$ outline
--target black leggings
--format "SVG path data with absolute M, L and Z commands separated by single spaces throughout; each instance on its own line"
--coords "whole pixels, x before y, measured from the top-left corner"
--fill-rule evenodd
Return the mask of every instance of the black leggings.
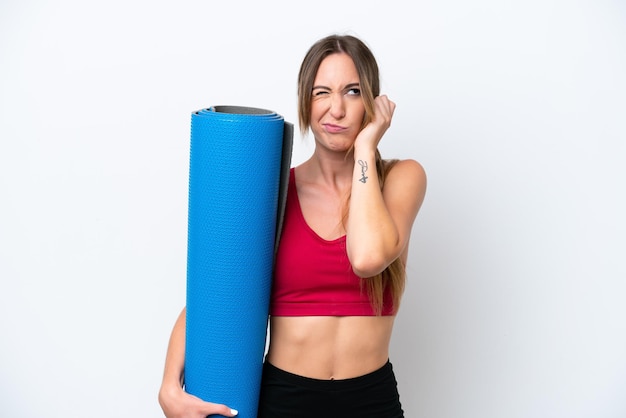
M 323 380 L 304 377 L 281 370 L 265 361 L 263 373 L 258 414 L 257 418 L 303 418 L 312 417 L 319 418 L 348 417 L 371 418 L 400 418 L 404 416 L 399 397 L 396 380 L 391 363 L 387 362 L 383 367 L 373 372 L 360 377 L 337 380 Z

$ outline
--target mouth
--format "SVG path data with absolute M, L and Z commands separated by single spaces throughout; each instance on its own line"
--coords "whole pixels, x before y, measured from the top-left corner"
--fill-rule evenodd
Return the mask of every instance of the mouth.
M 348 128 L 343 127 L 343 126 L 331 124 L 329 123 L 324 123 L 326 124 L 322 124 L 327 133 L 339 133 L 344 131 Z

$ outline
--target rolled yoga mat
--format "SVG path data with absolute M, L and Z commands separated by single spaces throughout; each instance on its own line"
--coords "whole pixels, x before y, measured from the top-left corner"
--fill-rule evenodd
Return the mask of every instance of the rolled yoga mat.
M 276 113 L 263 109 L 235 106 L 216 106 L 192 113 L 189 179 L 185 365 L 184 382 L 186 391 L 206 401 L 225 404 L 238 410 L 241 418 L 256 417 L 266 336 L 271 285 L 275 253 L 282 223 L 292 150 L 293 126 Z

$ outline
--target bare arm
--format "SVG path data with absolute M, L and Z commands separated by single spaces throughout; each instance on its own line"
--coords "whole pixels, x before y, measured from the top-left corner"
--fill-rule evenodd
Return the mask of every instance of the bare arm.
M 204 418 L 208 415 L 215 414 L 232 417 L 237 415 L 237 411 L 223 405 L 205 402 L 198 398 L 183 391 L 185 347 L 186 309 L 183 309 L 180 314 L 175 324 L 171 334 L 166 357 L 163 379 L 158 397 L 160 405 L 164 413 L 167 418 Z
M 422 203 L 426 188 L 426 175 L 421 165 L 413 160 L 406 160 L 398 162 L 389 173 L 386 180 L 384 191 L 381 191 L 375 164 L 375 151 L 380 140 L 390 124 L 395 104 L 383 96 L 376 98 L 376 118 L 360 133 L 355 142 L 354 153 L 355 162 L 347 226 L 347 252 L 356 275 L 363 277 L 371 277 L 381 272 L 392 262 L 404 252 L 408 244 L 413 223 Z

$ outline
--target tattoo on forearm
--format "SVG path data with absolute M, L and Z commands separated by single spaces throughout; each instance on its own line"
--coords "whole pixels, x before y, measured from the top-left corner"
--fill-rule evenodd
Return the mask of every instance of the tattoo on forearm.
M 359 180 L 360 182 L 365 183 L 366 183 L 368 178 L 365 174 L 367 172 L 368 168 L 368 166 L 367 161 L 359 160 L 358 161 L 358 162 L 361 167 L 361 172 L 362 176 Z

